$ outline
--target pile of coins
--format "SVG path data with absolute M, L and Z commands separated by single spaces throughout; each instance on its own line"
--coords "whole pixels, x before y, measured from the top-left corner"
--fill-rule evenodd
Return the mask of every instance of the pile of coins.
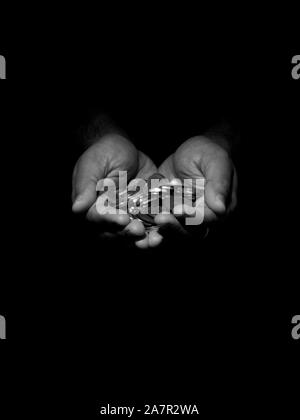
M 129 214 L 131 219 L 138 219 L 142 221 L 146 229 L 146 230 L 156 226 L 154 219 L 157 214 L 162 212 L 164 208 L 163 204 L 163 200 L 166 200 L 170 207 L 170 212 L 172 212 L 174 205 L 174 198 L 177 193 L 177 197 L 181 194 L 182 201 L 187 200 L 192 203 L 194 203 L 196 199 L 196 195 L 192 186 L 189 187 L 180 185 L 172 185 L 169 181 L 163 182 L 164 178 L 161 174 L 155 173 L 147 181 L 148 187 L 147 192 L 126 191 L 118 192 L 118 197 L 117 202 L 113 204 L 116 208 L 124 210 Z M 152 179 L 160 180 L 159 187 L 152 187 L 151 182 Z M 151 208 L 159 209 L 155 213 L 151 213 Z M 200 192 L 204 195 L 204 190 Z M 197 197 L 199 197 L 199 191 Z

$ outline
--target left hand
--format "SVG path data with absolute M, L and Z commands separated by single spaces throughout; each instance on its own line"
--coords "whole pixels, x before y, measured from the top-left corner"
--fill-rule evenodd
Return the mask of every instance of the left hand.
M 176 151 L 176 152 L 167 158 L 157 170 L 170 181 L 175 178 L 188 179 L 205 178 L 204 211 L 204 222 L 199 226 L 187 226 L 183 223 L 184 219 L 184 208 L 181 217 L 173 214 L 160 214 L 155 217 L 155 221 L 159 226 L 160 241 L 166 236 L 173 235 L 185 235 L 191 232 L 200 233 L 206 232 L 208 226 L 219 221 L 230 214 L 236 206 L 237 202 L 237 174 L 228 151 L 214 141 L 204 136 L 198 136 L 190 139 L 183 143 Z

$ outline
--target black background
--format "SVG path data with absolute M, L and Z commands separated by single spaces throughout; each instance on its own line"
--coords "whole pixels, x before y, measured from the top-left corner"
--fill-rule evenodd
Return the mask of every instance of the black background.
M 5 376 L 2 380 L 8 396 L 16 395 L 24 411 L 63 414 L 68 418 L 79 413 L 86 418 L 95 418 L 99 402 L 198 402 L 206 419 L 221 414 L 254 409 L 263 401 L 266 414 L 271 408 L 291 410 L 296 392 L 291 379 L 296 373 L 298 342 L 291 339 L 291 317 L 299 312 L 299 287 L 295 270 L 297 266 L 297 153 L 299 82 L 291 79 L 291 57 L 298 53 L 290 39 L 280 44 L 275 36 L 255 39 L 236 25 L 234 37 L 226 39 L 222 30 L 214 38 L 210 32 L 200 31 L 198 22 L 149 20 L 114 20 L 100 31 L 83 37 L 83 26 L 74 34 L 39 38 L 36 31 L 31 39 L 18 37 L 11 50 L 0 50 L 7 60 L 7 80 L 0 83 L 3 199 L 3 273 L 1 282 L 0 313 L 7 317 L 8 337 L 4 344 Z M 131 249 L 107 248 L 95 241 L 83 223 L 71 214 L 71 172 L 81 150 L 78 129 L 98 109 L 108 110 L 130 134 L 138 146 L 159 161 L 179 143 L 197 132 L 197 116 L 206 121 L 211 117 L 210 110 L 227 114 L 243 125 L 242 140 L 234 159 L 239 172 L 239 207 L 234 217 L 210 235 L 204 246 L 176 244 L 155 252 L 142 253 Z M 21 407 L 12 403 L 9 408 L 12 413 Z M 283 394 L 287 389 L 290 396 L 284 401 Z

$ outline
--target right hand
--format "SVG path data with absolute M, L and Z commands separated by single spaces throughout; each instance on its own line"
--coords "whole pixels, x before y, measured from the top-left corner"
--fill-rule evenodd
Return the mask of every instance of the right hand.
M 97 212 L 96 207 L 97 194 L 96 189 L 97 182 L 101 179 L 109 178 L 117 180 L 119 171 L 127 171 L 128 181 L 135 178 L 148 179 L 157 169 L 153 162 L 144 154 L 136 149 L 134 145 L 124 137 L 118 134 L 110 134 L 104 136 L 85 151 L 76 163 L 73 173 L 73 179 L 72 198 L 73 204 L 72 209 L 75 214 L 85 214 L 88 221 L 97 224 L 101 238 L 109 238 L 113 239 L 122 236 L 135 243 L 137 247 L 146 248 L 152 245 L 155 246 L 156 236 L 155 230 L 147 236 L 143 223 L 137 219 L 131 221 L 128 213 L 120 214 L 107 214 L 101 215 Z

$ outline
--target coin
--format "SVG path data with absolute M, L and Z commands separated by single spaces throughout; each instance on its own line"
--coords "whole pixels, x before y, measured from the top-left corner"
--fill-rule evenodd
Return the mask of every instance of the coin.
M 156 215 L 167 211 L 171 213 L 174 207 L 176 199 L 180 199 L 191 203 L 195 203 L 196 195 L 191 182 L 191 186 L 172 184 L 160 173 L 155 173 L 147 179 L 147 189 L 144 191 L 117 191 L 117 200 L 110 202 L 113 207 L 127 211 L 131 220 L 137 219 L 141 220 L 147 230 L 156 226 L 154 219 Z M 158 186 L 154 181 L 153 180 L 159 180 Z M 161 181 L 165 179 L 165 182 Z

